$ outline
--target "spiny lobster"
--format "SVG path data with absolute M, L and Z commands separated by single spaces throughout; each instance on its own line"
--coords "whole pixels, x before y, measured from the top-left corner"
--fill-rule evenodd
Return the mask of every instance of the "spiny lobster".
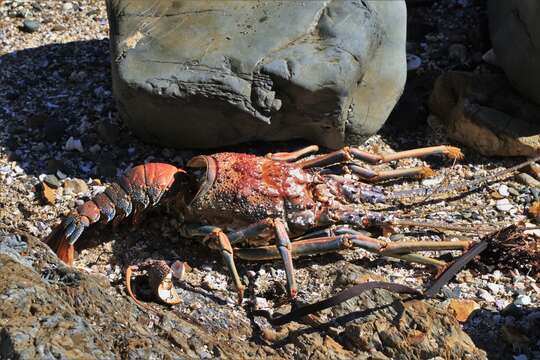
M 244 288 L 235 264 L 235 258 L 254 261 L 274 259 L 282 259 L 286 275 L 288 295 L 294 299 L 297 293 L 292 257 L 329 252 L 358 247 L 377 254 L 437 267 L 441 274 L 449 264 L 444 261 L 418 254 L 417 251 L 450 250 L 466 250 L 472 245 L 472 241 L 410 241 L 394 242 L 368 237 L 363 228 L 399 225 L 399 220 L 376 212 L 364 211 L 363 202 L 375 203 L 426 193 L 426 188 L 397 192 L 385 192 L 383 188 L 370 184 L 382 180 L 407 176 L 430 176 L 434 172 L 428 167 L 417 167 L 384 171 L 378 171 L 365 166 L 361 162 L 377 165 L 404 158 L 440 154 L 456 159 L 462 158 L 462 152 L 456 147 L 436 146 L 386 154 L 372 154 L 353 147 L 348 147 L 323 155 L 305 158 L 309 154 L 319 151 L 315 145 L 294 152 L 269 154 L 264 157 L 238 153 L 221 153 L 197 156 L 189 161 L 185 170 L 166 163 L 148 163 L 131 168 L 119 181 L 108 186 L 105 191 L 86 202 L 54 228 L 46 241 L 64 262 L 72 265 L 74 258 L 74 245 L 85 229 L 99 221 L 104 223 L 117 222 L 131 215 L 136 224 L 144 210 L 167 201 L 173 204 L 182 223 L 181 236 L 200 239 L 211 248 L 220 251 L 238 294 L 238 300 L 242 301 Z M 174 304 L 180 301 L 171 284 L 171 269 L 162 262 L 148 262 L 143 265 L 155 279 L 151 284 L 158 298 L 165 303 Z M 126 274 L 129 293 L 133 296 L 129 286 L 132 266 Z

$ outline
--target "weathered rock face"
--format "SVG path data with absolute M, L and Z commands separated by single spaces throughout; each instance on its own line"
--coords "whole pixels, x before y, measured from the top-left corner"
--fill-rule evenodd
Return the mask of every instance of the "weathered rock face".
M 442 356 L 448 359 L 485 358 L 485 353 L 477 349 L 452 316 L 425 301 L 413 300 L 380 290 L 363 294 L 321 314 L 321 320 L 330 322 L 314 328 L 295 322 L 274 329 L 263 317 L 251 317 L 246 309 L 225 303 L 216 302 L 216 298 L 204 294 L 200 289 L 178 288 L 183 301 L 181 305 L 170 308 L 153 304 L 152 311 L 142 311 L 131 302 L 124 293 L 117 290 L 121 285 L 111 286 L 105 277 L 99 274 L 89 274 L 65 267 L 45 245 L 29 235 L 0 235 L 0 359 L 64 358 L 91 359 L 125 358 L 129 359 L 210 358 L 234 359 L 239 358 L 270 358 L 329 359 L 374 358 L 415 359 Z M 359 266 L 342 261 L 310 269 L 308 276 L 299 278 L 302 286 L 313 293 L 335 291 L 364 281 L 381 280 L 380 276 L 371 273 Z
M 114 91 L 122 118 L 144 139 L 169 146 L 207 148 L 254 140 L 278 140 L 302 138 L 330 147 L 339 147 L 345 142 L 360 142 L 380 128 L 401 94 L 406 76 L 405 46 L 406 10 L 404 1 L 353 1 L 333 0 L 292 1 L 286 0 L 262 2 L 198 0 L 108 0 L 111 35 Z
M 491 37 L 498 64 L 502 67 L 514 87 L 524 96 L 540 105 L 540 84 L 538 80 L 540 76 L 540 3 L 536 0 L 508 0 L 504 1 L 492 0 L 487 3 Z
M 483 74 L 476 74 L 460 72 L 450 72 L 440 76 L 437 80 L 430 98 L 429 105 L 431 112 L 441 121 L 443 126 L 450 137 L 467 145 L 485 155 L 514 156 L 535 156 L 540 150 L 540 107 L 526 100 L 514 91 L 503 75 Z
M 118 296 L 105 277 L 85 274 L 66 268 L 46 246 L 34 238 L 15 235 L 0 235 L 0 297 L 2 305 L 0 309 L 0 359 L 7 359 L 110 359 L 119 357 L 133 359 L 201 357 L 201 341 L 210 346 L 210 350 L 232 354 L 231 349 L 223 350 L 228 343 L 218 345 L 219 339 L 215 339 L 216 349 L 208 342 L 212 337 L 186 321 L 168 317 L 163 319 L 157 327 L 152 327 L 152 315 L 142 313 L 124 298 Z

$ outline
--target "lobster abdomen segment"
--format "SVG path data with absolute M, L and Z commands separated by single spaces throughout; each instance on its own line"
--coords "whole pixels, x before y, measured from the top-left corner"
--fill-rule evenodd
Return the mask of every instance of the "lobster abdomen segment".
M 63 261 L 71 265 L 73 261 L 74 244 L 87 227 L 101 220 L 104 224 L 113 220 L 118 221 L 134 213 L 139 213 L 150 206 L 155 206 L 174 183 L 177 174 L 186 172 L 172 165 L 163 163 L 150 163 L 134 167 L 119 179 L 118 183 L 111 183 L 104 192 L 98 194 L 92 199 L 79 206 L 75 211 L 63 220 L 61 224 L 57 225 L 45 241 L 59 257 Z

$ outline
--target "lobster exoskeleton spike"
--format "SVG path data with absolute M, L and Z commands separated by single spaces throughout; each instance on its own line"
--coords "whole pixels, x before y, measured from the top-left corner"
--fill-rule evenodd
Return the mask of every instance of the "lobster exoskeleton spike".
M 70 265 L 73 261 L 73 246 L 87 227 L 101 220 L 106 224 L 114 219 L 119 221 L 133 213 L 134 208 L 139 212 L 150 206 L 155 206 L 174 183 L 177 174 L 185 172 L 171 164 L 153 163 L 135 166 L 121 178 L 118 183 L 113 183 L 103 192 L 78 207 L 76 211 L 59 224 L 45 240 L 52 249 L 56 252 L 60 259 Z

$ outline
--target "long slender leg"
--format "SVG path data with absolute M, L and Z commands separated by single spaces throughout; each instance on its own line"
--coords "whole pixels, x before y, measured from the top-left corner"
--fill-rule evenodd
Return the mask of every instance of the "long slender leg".
M 238 301 L 240 305 L 243 299 L 244 287 L 240 279 L 240 277 L 237 271 L 233 256 L 233 250 L 229 240 L 225 233 L 220 229 L 215 229 L 205 238 L 204 242 L 211 240 L 215 240 L 214 246 L 218 248 L 222 255 L 224 261 L 233 279 L 234 284 L 238 294 Z
M 285 161 L 290 162 L 298 160 L 300 158 L 312 153 L 319 151 L 319 147 L 316 145 L 312 145 L 307 147 L 306 147 L 293 152 L 271 153 L 267 154 L 266 157 L 276 161 Z
M 337 251 L 354 247 L 359 247 L 371 252 L 381 255 L 388 256 L 397 257 L 407 261 L 438 266 L 445 264 L 437 262 L 429 261 L 430 258 L 410 252 L 414 250 L 418 251 L 431 250 L 467 250 L 473 243 L 469 241 L 443 242 L 432 241 L 400 242 L 391 243 L 366 236 L 362 234 L 344 234 L 346 235 L 333 236 L 309 239 L 297 241 L 291 243 L 291 252 L 293 257 L 307 255 L 317 254 Z M 251 248 L 235 249 L 236 256 L 242 259 L 249 260 L 264 260 L 279 259 L 280 255 L 278 249 L 274 246 L 261 246 L 263 247 Z
M 347 234 L 354 235 L 362 235 L 369 236 L 369 232 L 355 230 L 343 225 L 337 225 L 339 226 L 334 226 L 301 236 L 290 241 L 296 241 L 313 238 L 334 236 Z M 412 253 L 407 254 L 398 255 L 394 254 L 386 254 L 386 256 L 395 258 L 410 262 L 413 262 L 425 265 L 431 265 L 439 268 L 443 268 L 448 265 L 446 262 L 428 257 L 418 254 Z
M 418 157 L 439 154 L 443 154 L 453 159 L 461 159 L 463 156 L 459 148 L 448 146 L 435 146 L 433 147 L 429 147 L 409 150 L 388 154 L 373 154 L 365 152 L 353 147 L 346 147 L 340 150 L 335 151 L 328 154 L 319 156 L 312 159 L 306 160 L 299 162 L 299 165 L 304 168 L 321 167 L 340 162 L 347 161 L 351 161 L 355 159 L 364 161 L 371 164 L 379 164 L 395 160 L 412 157 Z
M 369 169 L 353 164 L 345 166 L 345 167 L 355 174 L 362 180 L 369 182 L 376 182 L 380 181 L 394 178 L 409 177 L 413 176 L 416 177 L 420 177 L 424 178 L 433 176 L 435 173 L 431 168 L 427 167 L 420 167 L 404 168 L 392 170 L 380 171 Z
M 439 146 L 427 147 L 414 149 L 392 153 L 373 155 L 375 154 L 368 153 L 355 148 L 351 148 L 351 153 L 354 158 L 375 164 L 384 163 L 405 158 L 418 157 L 441 154 L 447 156 L 452 159 L 460 159 L 464 156 L 459 148 L 450 146 L 441 145 Z
M 309 239 L 299 241 L 291 243 L 291 252 L 293 257 L 331 252 L 347 249 L 352 247 L 352 243 L 346 234 L 339 236 L 334 236 Z M 235 248 L 235 256 L 241 259 L 255 261 L 280 259 L 281 256 L 276 246 L 261 246 L 263 247 L 247 248 Z
M 301 240 L 317 238 L 322 237 L 337 236 L 335 235 L 351 234 L 353 235 L 358 234 L 363 234 L 369 236 L 369 233 L 366 231 L 361 231 L 353 229 L 346 225 L 333 225 L 333 226 L 307 233 L 301 236 L 300 236 L 290 240 L 294 242 Z
M 276 246 L 284 263 L 285 270 L 287 279 L 287 286 L 290 298 L 293 299 L 297 296 L 297 289 L 292 260 L 291 248 L 292 246 L 286 228 L 281 219 L 275 219 Z

